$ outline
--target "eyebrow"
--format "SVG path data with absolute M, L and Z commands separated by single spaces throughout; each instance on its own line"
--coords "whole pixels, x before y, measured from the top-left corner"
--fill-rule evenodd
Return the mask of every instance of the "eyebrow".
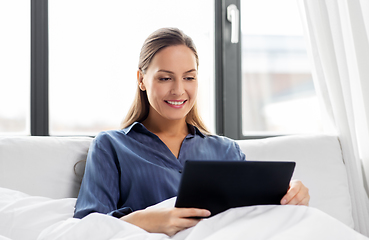
M 174 72 L 166 70 L 161 69 L 156 72 L 165 72 L 170 74 L 174 74 Z M 192 72 L 197 71 L 196 69 L 192 69 L 187 71 L 184 73 L 188 73 Z

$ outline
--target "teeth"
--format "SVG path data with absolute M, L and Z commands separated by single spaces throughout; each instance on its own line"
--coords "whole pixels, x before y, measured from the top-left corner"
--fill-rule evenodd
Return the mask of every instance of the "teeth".
M 175 105 L 180 105 L 184 103 L 185 101 L 180 102 L 168 101 L 166 101 L 170 104 Z

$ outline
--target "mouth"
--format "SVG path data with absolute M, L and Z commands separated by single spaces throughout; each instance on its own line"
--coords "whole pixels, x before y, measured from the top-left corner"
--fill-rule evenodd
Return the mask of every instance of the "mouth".
M 178 106 L 182 105 L 188 100 L 165 100 L 165 102 L 171 105 Z

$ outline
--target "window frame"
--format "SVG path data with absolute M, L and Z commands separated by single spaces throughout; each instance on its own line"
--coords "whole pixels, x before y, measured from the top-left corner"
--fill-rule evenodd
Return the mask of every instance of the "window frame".
M 216 134 L 223 135 L 235 139 L 240 139 L 241 135 L 240 131 L 241 123 L 240 119 L 241 113 L 240 99 L 241 94 L 240 90 L 241 56 L 241 37 L 238 43 L 230 43 L 231 24 L 227 19 L 227 6 L 234 3 L 239 8 L 240 4 L 240 0 L 223 0 L 221 1 L 215 1 L 215 72 L 216 106 Z M 240 27 L 238 30 L 240 35 Z
M 227 19 L 227 6 L 234 3 L 240 11 L 240 0 L 223 0 L 219 1 L 215 1 L 215 77 L 216 115 L 216 134 L 226 136 L 236 140 L 247 139 L 259 139 L 278 136 L 277 134 L 243 135 L 242 130 L 242 92 L 241 88 L 242 80 L 241 71 L 242 73 L 241 61 L 242 37 L 240 24 L 238 31 L 239 39 L 238 43 L 230 43 L 231 28 L 231 24 Z M 240 12 L 239 17 L 240 17 L 239 22 L 241 23 L 242 14 Z
M 31 0 L 31 80 L 31 95 L 30 103 L 31 101 L 30 116 L 31 114 L 30 122 L 31 136 L 49 136 L 48 88 L 48 0 Z

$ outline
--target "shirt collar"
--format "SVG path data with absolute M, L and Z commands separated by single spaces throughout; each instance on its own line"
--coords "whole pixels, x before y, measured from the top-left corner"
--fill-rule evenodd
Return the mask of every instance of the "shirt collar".
M 140 128 L 142 131 L 142 129 L 146 129 L 148 131 L 143 125 L 143 124 L 139 122 L 135 122 L 133 123 L 129 126 L 121 130 L 127 135 L 134 127 L 136 128 Z M 138 125 L 137 126 L 137 127 L 134 126 Z
M 198 135 L 203 138 L 205 137 L 205 136 L 197 127 L 187 123 L 189 130 L 190 134 L 189 132 L 189 136 L 193 135 L 192 136 L 192 137 L 196 135 Z
M 134 127 L 136 131 L 146 131 L 152 133 L 146 129 L 142 123 L 138 122 L 134 122 L 134 123 L 127 127 L 121 130 L 127 135 Z M 197 128 L 197 127 L 187 123 L 189 130 L 190 133 L 189 134 L 187 137 L 195 137 L 193 136 L 198 135 L 203 138 L 206 136 Z

